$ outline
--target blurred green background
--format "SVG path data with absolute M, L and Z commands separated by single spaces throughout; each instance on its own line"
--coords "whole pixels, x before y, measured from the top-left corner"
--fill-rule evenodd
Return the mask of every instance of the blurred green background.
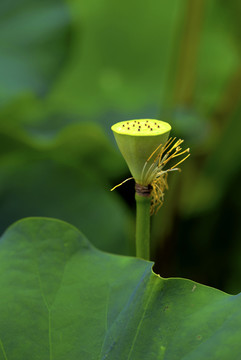
M 183 276 L 232 293 L 241 292 L 241 155 L 241 113 L 240 18 L 241 2 L 237 0 L 163 0 L 137 1 L 89 0 L 83 1 L 65 0 L 2 0 L 0 4 L 0 233 L 14 221 L 27 216 L 47 216 L 59 218 L 78 226 L 95 246 L 106 251 L 122 254 L 134 254 L 134 231 L 135 223 L 134 184 L 129 182 L 111 194 L 110 188 L 130 176 L 128 170 L 114 142 L 110 127 L 114 122 L 137 118 L 155 118 L 170 122 L 173 128 L 172 136 L 182 137 L 193 155 L 182 165 L 183 173 L 169 175 L 169 188 L 163 207 L 152 220 L 152 259 L 156 261 L 155 270 L 165 277 Z

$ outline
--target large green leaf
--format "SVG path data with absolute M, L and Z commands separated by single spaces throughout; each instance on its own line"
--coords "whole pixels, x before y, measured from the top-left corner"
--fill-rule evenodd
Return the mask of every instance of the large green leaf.
M 228 295 L 212 288 L 184 279 L 162 279 L 151 271 L 152 263 L 129 257 L 118 256 L 104 253 L 92 247 L 83 235 L 74 227 L 58 220 L 39 218 L 31 218 L 20 221 L 7 230 L 0 241 L 0 360 L 86 359 L 139 360 L 143 359 L 188 360 L 220 360 L 239 359 L 241 348 L 240 336 L 241 316 L 241 297 Z

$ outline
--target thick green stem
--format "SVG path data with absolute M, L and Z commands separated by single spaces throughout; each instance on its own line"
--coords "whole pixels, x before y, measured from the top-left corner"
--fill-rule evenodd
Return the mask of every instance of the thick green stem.
M 135 195 L 136 203 L 136 257 L 141 258 L 146 260 L 150 260 L 150 209 L 151 199 L 150 195 L 148 196 L 143 196 L 136 193 Z

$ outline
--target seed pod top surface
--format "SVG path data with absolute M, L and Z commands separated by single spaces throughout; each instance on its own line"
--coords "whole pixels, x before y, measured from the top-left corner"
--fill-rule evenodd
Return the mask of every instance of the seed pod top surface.
M 166 122 L 150 119 L 139 119 L 135 120 L 124 121 L 114 124 L 111 128 L 114 134 L 116 141 L 121 152 L 126 161 L 132 175 L 137 183 L 142 184 L 142 180 L 141 176 L 143 167 L 148 158 L 161 143 L 164 146 L 168 138 L 171 128 L 171 126 Z

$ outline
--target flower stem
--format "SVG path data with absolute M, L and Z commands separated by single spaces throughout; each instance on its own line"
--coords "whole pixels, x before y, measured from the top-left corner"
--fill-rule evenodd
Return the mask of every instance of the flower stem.
M 140 195 L 136 193 L 135 195 L 136 203 L 136 257 L 141 258 L 146 260 L 150 260 L 150 212 L 151 196 L 146 196 Z

